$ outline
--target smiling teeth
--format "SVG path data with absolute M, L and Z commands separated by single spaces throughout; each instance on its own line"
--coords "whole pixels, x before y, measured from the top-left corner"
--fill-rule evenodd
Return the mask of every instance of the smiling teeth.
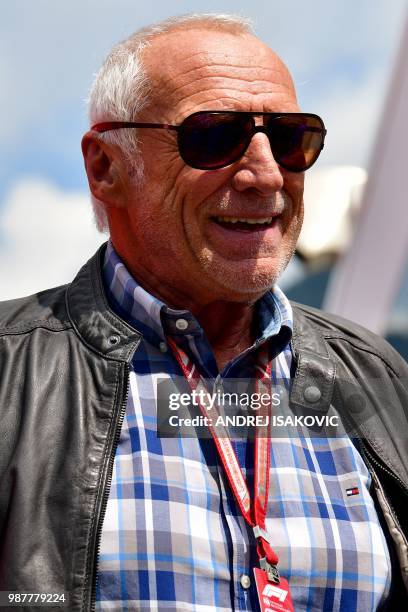
M 216 220 L 221 222 L 236 223 L 241 222 L 239 223 L 256 224 L 269 224 L 273 221 L 273 217 L 268 217 L 257 219 L 244 218 L 232 217 L 228 217 L 218 216 L 220 217 L 216 217 Z

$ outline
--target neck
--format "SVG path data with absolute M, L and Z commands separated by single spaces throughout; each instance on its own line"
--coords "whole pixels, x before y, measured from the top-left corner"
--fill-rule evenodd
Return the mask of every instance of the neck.
M 195 315 L 204 330 L 215 355 L 219 370 L 221 371 L 227 363 L 251 345 L 253 341 L 252 326 L 253 321 L 254 305 L 234 302 L 220 301 L 215 301 L 208 305 Z
M 202 305 L 190 299 L 187 295 L 183 295 L 183 300 L 172 288 L 171 292 L 165 291 L 166 287 L 161 286 L 159 291 L 155 287 L 149 288 L 144 284 L 144 288 L 173 308 L 189 310 L 199 322 L 204 331 L 215 356 L 219 370 L 222 371 L 225 365 L 253 343 L 253 335 L 252 330 L 253 326 L 254 304 L 227 300 L 213 300 Z
M 252 328 L 254 304 L 259 295 L 255 297 L 251 303 L 243 301 L 234 301 L 234 299 L 218 299 L 210 295 L 199 294 L 199 289 L 194 292 L 189 292 L 185 285 L 178 287 L 154 276 L 151 271 L 147 272 L 143 267 L 129 265 L 127 259 L 119 250 L 119 254 L 138 283 L 147 291 L 171 307 L 177 309 L 189 310 L 196 318 L 203 329 L 215 355 L 218 367 L 222 370 L 226 363 L 238 355 L 253 343 Z

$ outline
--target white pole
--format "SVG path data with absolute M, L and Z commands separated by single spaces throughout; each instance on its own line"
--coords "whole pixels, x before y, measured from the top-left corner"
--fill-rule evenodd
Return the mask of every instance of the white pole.
M 359 323 L 378 333 L 384 333 L 388 318 L 408 256 L 408 23 L 407 19 L 401 45 L 377 136 L 360 213 L 351 246 L 338 263 L 331 276 L 323 308 Z M 358 133 L 353 136 L 358 139 Z

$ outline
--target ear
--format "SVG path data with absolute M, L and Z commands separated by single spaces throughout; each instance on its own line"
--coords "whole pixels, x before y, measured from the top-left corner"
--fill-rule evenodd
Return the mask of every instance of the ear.
M 104 142 L 92 132 L 88 132 L 83 136 L 81 144 L 90 191 L 95 198 L 101 201 L 106 205 L 120 208 L 125 207 L 128 201 L 129 185 L 129 179 L 119 147 Z

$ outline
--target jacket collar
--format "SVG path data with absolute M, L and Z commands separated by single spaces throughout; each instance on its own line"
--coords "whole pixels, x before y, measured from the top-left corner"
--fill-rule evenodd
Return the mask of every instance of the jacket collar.
M 68 313 L 73 327 L 85 343 L 93 350 L 111 359 L 129 363 L 142 337 L 141 334 L 117 316 L 110 308 L 104 292 L 102 276 L 102 267 L 106 243 L 101 246 L 97 252 L 82 268 L 67 289 L 66 299 Z M 296 365 L 296 374 L 293 381 L 290 399 L 292 404 L 301 408 L 324 413 L 329 409 L 332 398 L 335 379 L 335 365 L 328 352 L 326 343 L 316 327 L 312 326 L 297 305 L 293 305 L 294 319 L 292 344 Z
M 129 363 L 141 339 L 141 334 L 115 315 L 109 306 L 103 289 L 102 272 L 102 265 L 106 244 L 105 242 L 96 253 L 81 269 L 72 283 L 68 286 L 66 296 L 66 304 L 69 317 L 74 328 L 83 341 L 93 350 L 111 359 Z
M 117 253 L 112 243 L 109 241 L 105 252 L 102 273 L 105 292 L 108 301 L 113 311 L 133 328 L 139 331 L 148 342 L 159 348 L 161 344 L 167 340 L 167 335 L 188 338 L 207 344 L 205 333 L 199 322 L 190 311 L 183 309 L 174 309 L 144 289 L 130 273 L 126 266 Z M 284 293 L 275 285 L 273 289 L 266 292 L 259 300 L 256 305 L 256 324 L 254 343 L 247 351 L 251 351 L 262 343 L 273 338 L 273 344 L 276 354 L 286 347 L 292 335 L 292 308 Z M 177 321 L 180 317 L 188 323 L 186 329 L 180 331 L 177 327 Z

